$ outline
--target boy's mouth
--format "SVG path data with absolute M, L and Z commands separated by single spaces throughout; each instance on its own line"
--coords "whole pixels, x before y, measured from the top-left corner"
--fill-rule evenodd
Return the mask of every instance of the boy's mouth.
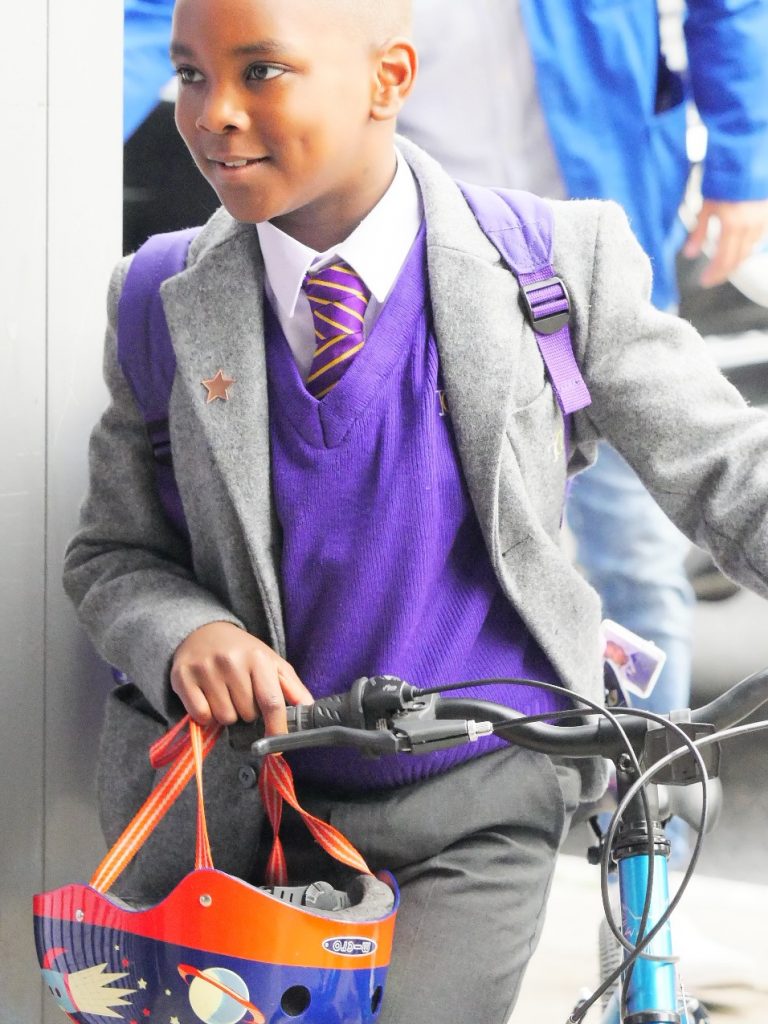
M 267 157 L 259 158 L 234 158 L 225 160 L 214 158 L 209 158 L 209 161 L 218 167 L 230 170 L 237 170 L 248 166 L 252 166 L 265 161 Z

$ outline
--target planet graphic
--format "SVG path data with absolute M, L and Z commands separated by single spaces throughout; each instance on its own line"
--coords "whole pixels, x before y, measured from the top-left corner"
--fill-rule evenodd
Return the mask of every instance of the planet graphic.
M 228 969 L 220 967 L 201 969 L 181 963 L 178 968 L 179 974 L 189 986 L 189 999 L 191 1008 L 198 1018 L 206 1024 L 237 1024 L 241 1021 L 245 1024 L 265 1024 L 265 1017 L 256 1006 L 251 1003 L 247 985 L 239 975 Z M 251 1013 L 245 1021 L 246 1013 Z

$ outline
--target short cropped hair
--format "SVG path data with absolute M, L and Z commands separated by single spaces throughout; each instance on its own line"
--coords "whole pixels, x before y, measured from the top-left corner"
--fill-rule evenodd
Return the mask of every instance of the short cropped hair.
M 352 18 L 366 33 L 370 33 L 371 40 L 379 44 L 396 35 L 408 34 L 411 30 L 412 18 L 412 0 L 318 0 L 318 2 L 336 6 L 339 10 L 339 16 Z

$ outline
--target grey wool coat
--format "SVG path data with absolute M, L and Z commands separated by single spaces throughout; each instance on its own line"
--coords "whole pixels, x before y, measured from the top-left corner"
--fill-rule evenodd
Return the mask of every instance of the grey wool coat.
M 280 534 L 270 490 L 269 416 L 263 336 L 263 267 L 256 230 L 220 210 L 192 243 L 187 269 L 164 284 L 161 293 L 178 361 L 169 414 L 175 470 L 191 538 L 190 551 L 169 527 L 157 499 L 149 444 L 139 411 L 115 358 L 116 307 L 127 263 L 116 269 L 110 290 L 105 372 L 112 400 L 91 437 L 91 483 L 78 529 L 66 556 L 65 585 L 99 653 L 135 681 L 111 694 L 104 733 L 100 775 L 103 825 L 112 840 L 154 783 L 144 750 L 182 710 L 169 687 L 169 669 L 176 646 L 195 628 L 217 619 L 235 622 L 285 654 L 280 583 Z M 518 305 L 518 285 L 482 232 L 455 184 L 433 160 L 406 140 L 397 140 L 419 183 L 426 215 L 428 267 L 436 335 L 449 413 L 463 470 L 492 564 L 502 587 L 568 687 L 601 700 L 600 601 L 563 554 L 559 537 L 566 471 L 562 454 L 562 421 L 532 332 Z M 748 407 L 718 371 L 691 325 L 654 309 L 649 303 L 650 267 L 616 204 L 588 201 L 555 202 L 555 267 L 571 291 L 573 346 L 594 402 L 573 419 L 571 472 L 592 460 L 596 441 L 604 436 L 626 457 L 671 519 L 739 582 L 768 596 L 768 417 Z M 207 767 L 208 801 L 215 855 L 220 867 L 246 876 L 258 826 L 257 795 L 237 784 L 238 759 L 220 742 Z M 182 805 L 146 848 L 158 879 L 163 858 L 174 875 L 191 866 L 193 814 Z M 206 403 L 201 381 L 221 368 L 237 381 L 227 402 Z M 593 767 L 584 774 L 587 793 L 600 787 L 600 772 Z

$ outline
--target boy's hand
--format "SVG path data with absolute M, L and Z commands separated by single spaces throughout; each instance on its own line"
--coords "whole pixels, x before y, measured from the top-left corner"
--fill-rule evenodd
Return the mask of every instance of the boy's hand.
M 261 713 L 267 735 L 287 732 L 286 702 L 308 704 L 313 702 L 313 698 L 289 663 L 263 642 L 235 625 L 227 622 L 213 622 L 194 631 L 180 644 L 175 653 L 170 676 L 172 689 L 178 695 L 187 711 L 198 724 L 207 725 L 212 719 L 223 725 L 231 725 L 239 719 L 251 722 Z

